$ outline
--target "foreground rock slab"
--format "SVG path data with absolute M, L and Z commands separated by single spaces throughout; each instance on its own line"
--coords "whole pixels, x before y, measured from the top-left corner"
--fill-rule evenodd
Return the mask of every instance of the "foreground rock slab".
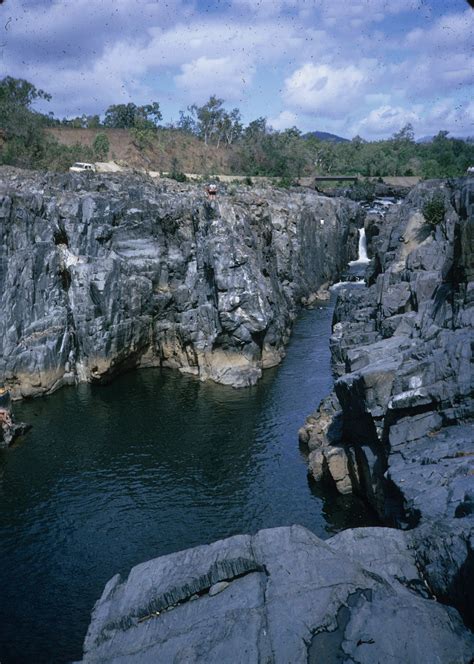
M 118 575 L 110 580 L 95 607 L 84 645 L 84 663 L 101 662 L 153 663 L 185 662 L 226 663 L 352 662 L 365 663 L 467 663 L 474 650 L 474 637 L 464 626 L 456 610 L 437 603 L 431 596 L 418 571 L 416 556 L 409 533 L 383 528 L 349 531 L 324 542 L 300 525 L 260 531 L 254 536 L 242 535 L 149 561 L 133 568 L 125 581 Z

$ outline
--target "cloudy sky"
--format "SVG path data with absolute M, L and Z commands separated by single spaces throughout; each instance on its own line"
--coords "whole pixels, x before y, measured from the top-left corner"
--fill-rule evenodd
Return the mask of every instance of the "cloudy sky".
M 358 134 L 370 139 L 389 136 L 410 121 L 418 137 L 446 129 L 454 135 L 474 135 L 474 12 L 464 0 L 171 0 L 4 0 L 0 5 L 0 74 L 24 78 L 54 95 L 47 108 L 60 117 L 102 112 L 111 103 L 159 101 L 166 121 L 176 121 L 180 110 L 192 103 L 202 104 L 213 94 L 225 99 L 228 109 L 238 105 L 246 122 L 263 115 L 275 129 L 283 129 L 295 125 L 304 131 L 319 129 L 350 137 Z

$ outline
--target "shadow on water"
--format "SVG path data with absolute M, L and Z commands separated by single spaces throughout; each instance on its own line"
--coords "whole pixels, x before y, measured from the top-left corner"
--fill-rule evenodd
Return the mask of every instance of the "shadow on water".
M 254 532 L 261 528 L 301 523 L 322 537 L 350 525 L 367 525 L 365 507 L 347 498 L 328 496 L 308 484 L 305 460 L 298 447 L 297 429 L 331 387 L 328 342 L 332 305 L 303 312 L 296 324 L 285 361 L 277 368 L 268 370 L 257 386 L 241 390 L 201 382 L 172 371 L 150 369 L 124 375 L 107 387 L 82 386 L 62 390 L 47 398 L 15 405 L 17 417 L 34 425 L 32 431 L 12 449 L 0 451 L 0 662 L 63 662 L 79 659 L 90 612 L 106 581 L 118 571 L 125 575 L 132 566 L 147 559 L 242 532 Z

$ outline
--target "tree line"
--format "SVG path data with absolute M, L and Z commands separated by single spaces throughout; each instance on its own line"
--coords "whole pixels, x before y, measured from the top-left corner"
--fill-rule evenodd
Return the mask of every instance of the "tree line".
M 97 114 L 60 119 L 51 114 L 42 114 L 33 109 L 37 101 L 50 101 L 50 95 L 27 81 L 6 76 L 0 83 L 0 163 L 9 164 L 31 168 L 50 168 L 56 170 L 64 170 L 75 161 L 103 160 L 109 156 L 109 141 L 106 129 L 128 129 L 136 147 L 144 153 L 156 143 L 160 131 L 171 131 L 194 137 L 206 145 L 225 151 L 229 170 L 234 173 L 251 176 L 263 175 L 277 177 L 290 181 L 305 175 L 357 174 L 362 176 L 417 175 L 428 178 L 458 176 L 464 174 L 469 166 L 474 165 L 474 142 L 449 137 L 449 132 L 442 130 L 429 142 L 416 143 L 412 125 L 405 125 L 388 140 L 366 141 L 358 135 L 349 141 L 334 142 L 321 140 L 312 133 L 304 134 L 295 127 L 281 131 L 274 131 L 263 116 L 245 126 L 238 108 L 226 109 L 224 100 L 214 95 L 202 106 L 194 104 L 179 113 L 179 120 L 173 124 L 162 125 L 162 114 L 158 101 L 140 106 L 133 103 L 111 105 L 105 111 L 102 118 Z M 91 147 L 83 145 L 63 146 L 44 129 L 57 126 L 94 129 L 98 132 Z

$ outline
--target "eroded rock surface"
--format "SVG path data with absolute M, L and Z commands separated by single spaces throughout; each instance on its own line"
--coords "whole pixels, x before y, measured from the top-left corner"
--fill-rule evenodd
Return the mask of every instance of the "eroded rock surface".
M 267 663 L 352 661 L 361 663 L 440 662 L 466 663 L 474 647 L 474 637 L 465 628 L 457 612 L 434 601 L 421 576 L 408 534 L 390 529 L 362 529 L 337 536 L 324 542 L 301 526 L 259 531 L 255 536 L 239 536 L 156 559 L 133 568 L 126 580 L 116 576 L 110 580 L 95 608 L 84 646 L 84 662 L 146 662 Z M 209 591 L 224 581 L 228 584 L 217 594 Z
M 357 228 L 362 222 L 360 207 L 349 201 L 325 198 L 309 190 L 293 191 L 222 187 L 216 201 L 209 201 L 202 187 L 154 180 L 140 175 L 51 175 L 0 169 L 0 372 L 14 397 L 35 396 L 78 381 L 105 382 L 116 373 L 135 366 L 163 365 L 229 385 L 242 386 L 255 383 L 263 369 L 281 361 L 297 307 L 301 301 L 310 302 L 316 290 L 335 281 L 357 248 Z

